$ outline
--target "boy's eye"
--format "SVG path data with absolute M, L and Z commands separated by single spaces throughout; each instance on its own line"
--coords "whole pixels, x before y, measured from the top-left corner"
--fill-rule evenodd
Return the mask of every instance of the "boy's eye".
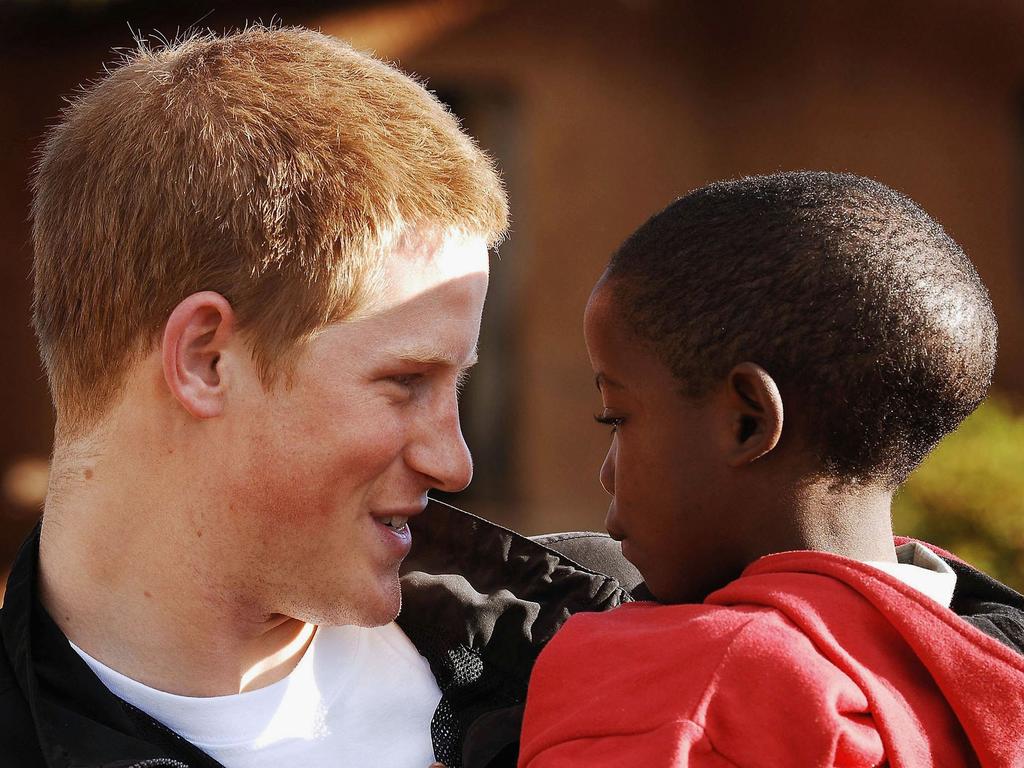
M 601 414 L 595 414 L 594 418 L 596 422 L 605 425 L 610 426 L 613 434 L 617 432 L 618 427 L 623 423 L 624 419 L 620 417 L 611 416 L 606 412 Z

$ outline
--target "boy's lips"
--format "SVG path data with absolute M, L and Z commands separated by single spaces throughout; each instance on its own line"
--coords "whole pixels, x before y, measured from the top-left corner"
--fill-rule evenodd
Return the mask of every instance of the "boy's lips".
M 616 512 L 614 503 L 610 506 L 606 517 L 605 524 L 606 529 L 610 537 L 617 541 L 622 541 L 626 538 L 626 534 L 619 524 L 616 518 Z

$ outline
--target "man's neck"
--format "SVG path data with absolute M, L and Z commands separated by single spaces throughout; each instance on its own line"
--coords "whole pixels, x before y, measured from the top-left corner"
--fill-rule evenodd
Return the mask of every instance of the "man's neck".
M 63 486 L 48 499 L 41 535 L 39 585 L 42 602 L 65 635 L 81 649 L 105 665 L 152 688 L 187 696 L 219 696 L 266 686 L 286 677 L 304 655 L 314 628 L 300 620 L 266 612 L 233 594 L 230 584 L 218 581 L 202 543 L 176 510 L 196 508 L 177 496 L 178 509 L 163 509 L 152 500 L 169 497 L 139 483 L 132 488 L 117 488 L 104 480 L 109 460 L 92 456 L 85 465 L 58 465 L 55 455 L 55 474 Z M 140 473 L 118 471 L 116 477 L 139 477 Z

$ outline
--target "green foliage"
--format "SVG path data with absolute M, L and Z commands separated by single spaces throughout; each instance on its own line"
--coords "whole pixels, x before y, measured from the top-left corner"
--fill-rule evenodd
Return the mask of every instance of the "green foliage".
M 1024 414 L 1017 411 L 1004 399 L 992 397 L 964 422 L 959 429 L 941 442 L 899 492 L 894 505 L 894 526 L 897 533 L 917 537 L 949 550 L 968 562 L 1020 591 L 1024 591 Z

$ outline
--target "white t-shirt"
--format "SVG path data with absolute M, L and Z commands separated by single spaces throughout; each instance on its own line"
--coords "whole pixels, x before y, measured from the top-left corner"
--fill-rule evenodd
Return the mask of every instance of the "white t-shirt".
M 950 566 L 931 550 L 917 542 L 911 541 L 896 548 L 897 562 L 866 561 L 867 564 L 886 572 L 947 608 L 951 605 L 956 583 L 956 575 Z
M 103 665 L 72 644 L 100 680 L 116 695 L 152 716 L 229 768 L 332 768 L 386 766 L 390 768 L 426 768 L 434 760 L 429 725 L 441 695 L 428 664 L 395 622 L 380 627 L 319 627 L 299 663 L 285 679 L 264 688 L 232 695 L 203 698 L 175 695 L 150 688 Z

